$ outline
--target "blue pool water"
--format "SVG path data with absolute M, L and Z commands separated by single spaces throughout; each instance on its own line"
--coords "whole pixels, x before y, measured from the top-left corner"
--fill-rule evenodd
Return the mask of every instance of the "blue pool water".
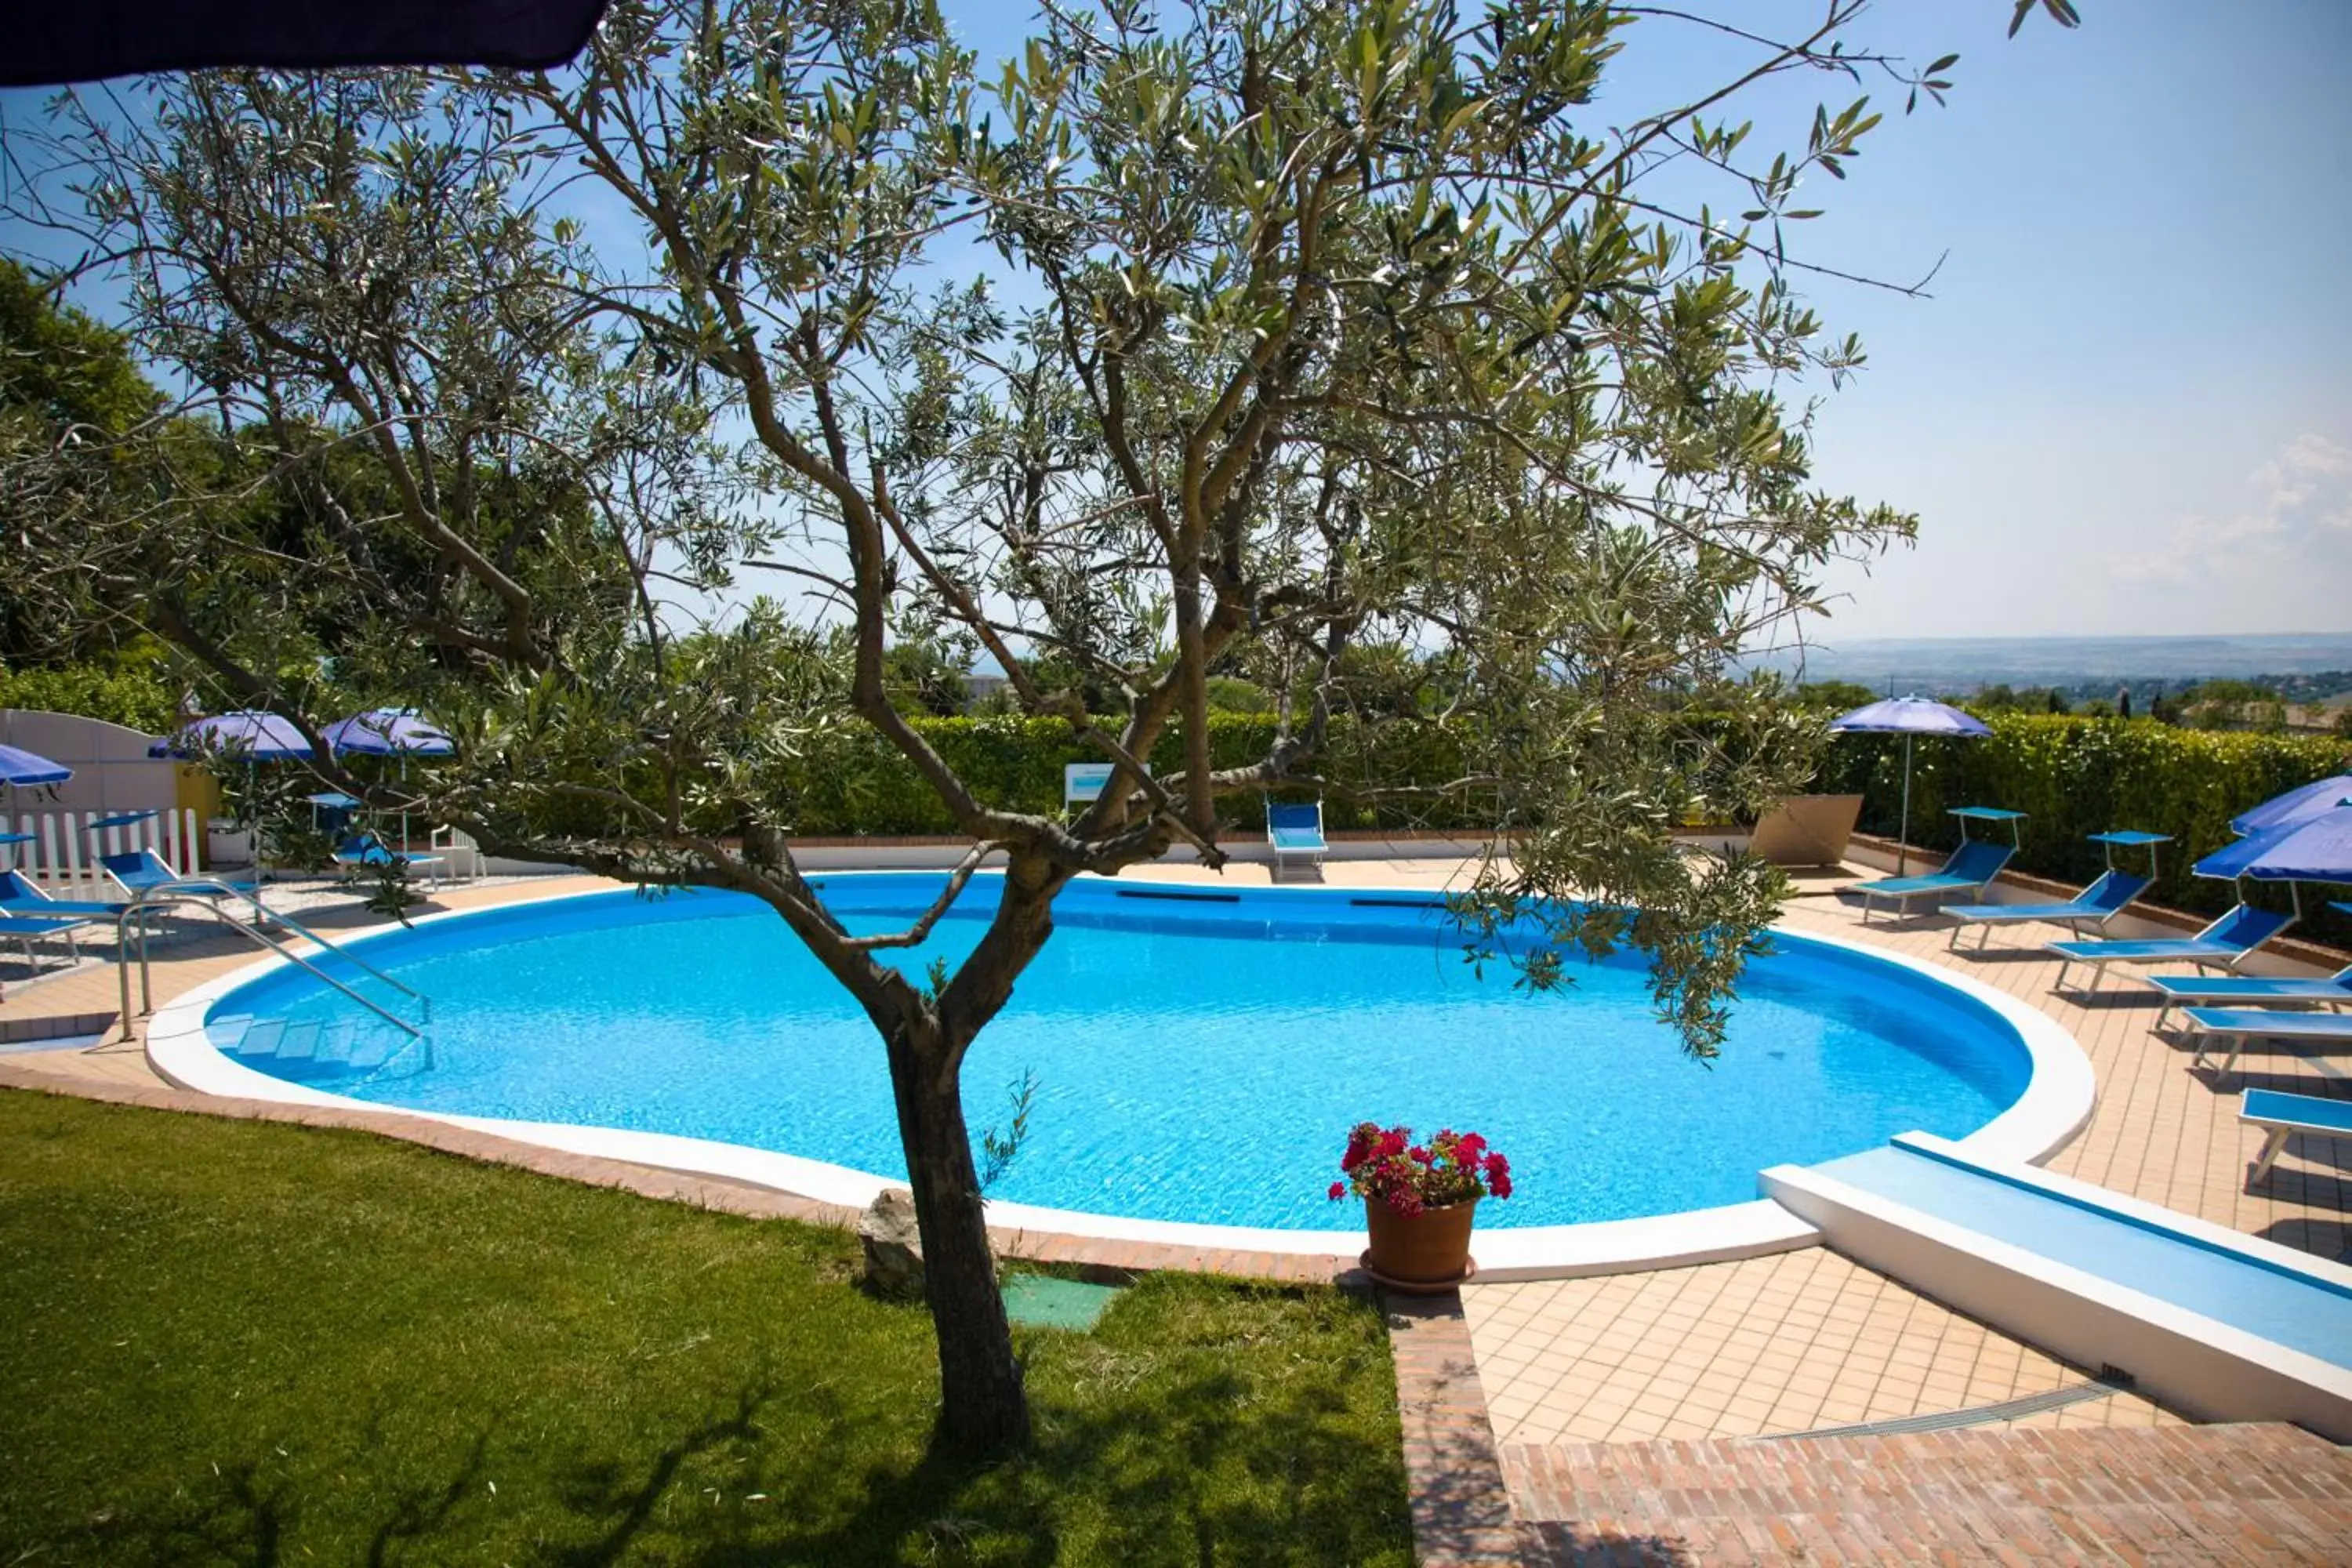
M 1057 902 L 1057 931 L 971 1054 L 963 1079 L 972 1131 L 1009 1120 L 1008 1088 L 1028 1069 L 1039 1083 L 1027 1145 L 992 1197 L 1137 1217 L 1297 1228 L 1352 1227 L 1360 1215 L 1325 1198 L 1348 1128 L 1360 1120 L 1479 1130 L 1514 1163 L 1517 1195 L 1483 1207 L 1481 1226 L 1533 1226 L 1646 1215 L 1753 1199 L 1759 1168 L 1846 1155 L 1909 1128 L 1963 1137 L 2013 1102 L 2030 1072 L 2023 1047 L 2008 1025 L 1974 1000 L 1889 963 L 1793 938 L 1750 968 L 1718 1063 L 1692 1063 L 1653 1016 L 1639 959 L 1572 968 L 1574 987 L 1538 996 L 1465 964 L 1460 936 L 1422 896 L 1294 889 L 1172 897 L 1128 885 L 1080 882 Z M 248 1065 L 362 1100 L 437 1111 L 662 1131 L 777 1150 L 892 1177 L 904 1175 L 881 1049 L 869 1024 L 769 910 L 741 896 L 698 892 L 650 900 L 623 892 L 485 913 L 371 941 L 366 955 L 433 999 L 432 1048 L 368 1070 L 250 1056 Z M 216 1038 L 232 1015 L 324 1023 L 364 1018 L 351 1002 L 290 969 L 240 988 L 210 1009 Z M 935 875 L 883 874 L 825 879 L 824 897 L 853 931 L 897 929 L 938 890 Z M 902 969 L 968 952 L 997 892 L 981 878 Z

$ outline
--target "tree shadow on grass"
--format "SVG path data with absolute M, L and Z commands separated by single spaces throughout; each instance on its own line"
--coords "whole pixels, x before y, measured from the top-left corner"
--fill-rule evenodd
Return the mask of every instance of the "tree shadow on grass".
M 372 1538 L 366 1559 L 369 1568 L 382 1568 L 397 1559 L 397 1549 L 404 1543 L 425 1543 L 429 1557 L 431 1538 L 446 1528 L 460 1504 L 477 1494 L 484 1477 L 488 1438 L 487 1433 L 477 1433 L 466 1460 L 444 1485 L 430 1490 L 417 1489 L 402 1493 L 395 1500 L 392 1514 L 378 1526 Z
M 281 1482 L 264 1490 L 257 1482 L 257 1466 L 240 1464 L 219 1468 L 216 1486 L 190 1489 L 179 1493 L 165 1510 L 134 1519 L 103 1518 L 92 1522 L 93 1560 L 112 1563 L 225 1563 L 270 1568 L 281 1562 L 285 1536 L 297 1517 Z
M 736 1393 L 732 1410 L 700 1421 L 654 1454 L 642 1467 L 615 1460 L 596 1461 L 579 1468 L 561 1488 L 562 1501 L 574 1517 L 600 1522 L 598 1538 L 581 1545 L 550 1547 L 542 1559 L 557 1568 L 598 1568 L 625 1561 L 663 1502 L 679 1484 L 680 1473 L 690 1460 L 731 1444 L 754 1445 L 779 1436 L 761 1426 L 760 1414 L 777 1396 L 775 1388 L 765 1381 L 745 1385 Z M 805 1442 L 812 1435 L 804 1414 L 796 1411 L 793 1437 Z M 820 1433 L 840 1418 L 836 1409 L 814 1425 Z M 778 1561 L 772 1552 L 742 1561 Z
M 941 1565 L 979 1560 L 1022 1568 L 1071 1560 L 1135 1564 L 1187 1563 L 1411 1563 L 1402 1461 L 1393 1429 L 1368 1436 L 1362 1414 L 1330 1380 L 1304 1379 L 1271 1384 L 1219 1364 L 1213 1356 L 1167 1357 L 1072 1342 L 1059 1348 L 1114 1389 L 1129 1377 L 1121 1395 L 1078 1402 L 1041 1390 L 1036 1399 L 1037 1438 L 1025 1455 L 998 1463 L 977 1462 L 937 1444 L 912 1468 L 874 1467 L 861 1479 L 861 1506 L 829 1528 L 796 1542 L 794 1561 L 843 1564 L 902 1561 L 907 1547 Z M 691 1559 L 700 1568 L 746 1568 L 759 1557 L 714 1552 Z

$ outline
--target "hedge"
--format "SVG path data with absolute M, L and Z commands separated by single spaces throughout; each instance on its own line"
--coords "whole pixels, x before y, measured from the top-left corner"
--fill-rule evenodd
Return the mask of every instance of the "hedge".
M 878 733 L 864 726 L 851 726 L 814 742 L 800 761 L 795 832 L 809 837 L 952 833 L 953 822 L 928 783 Z M 1054 814 L 1062 808 L 1065 764 L 1103 761 L 1099 752 L 1072 737 L 1067 725 L 1057 718 L 982 717 L 909 720 L 982 800 L 1009 809 Z M 1430 723 L 1391 723 L 1379 730 L 1378 777 L 1394 784 L 1436 784 L 1461 775 L 1461 751 L 1445 725 Z M 1433 816 L 1429 804 L 1402 801 L 1364 807 L 1334 799 L 1325 803 L 1328 827 L 1466 826 L 1465 814 L 1458 804 Z M 1212 761 L 1218 768 L 1245 765 L 1263 757 L 1275 742 L 1276 721 L 1272 716 L 1212 713 L 1209 723 Z M 1224 825 L 1247 832 L 1263 828 L 1264 797 L 1250 793 L 1222 803 Z M 1173 776 L 1183 769 L 1181 731 L 1171 729 L 1150 759 L 1156 775 Z M 1359 742 L 1352 728 L 1341 724 L 1331 738 L 1334 750 L 1345 753 Z
M 1961 804 L 1996 805 L 2026 813 L 2016 868 L 2079 885 L 2098 875 L 2101 849 L 2085 839 L 2093 832 L 2127 827 L 2168 834 L 2174 841 L 2162 847 L 2156 901 L 2186 910 L 2219 912 L 2233 901 L 2233 885 L 2190 875 L 2192 861 L 2231 841 L 2230 818 L 2286 790 L 2347 769 L 2352 758 L 2342 740 L 2178 729 L 2151 720 L 2124 721 L 2004 713 L 1986 717 L 1992 735 L 1981 740 L 1922 739 L 1916 742 L 1909 828 L 1911 842 L 1939 850 L 1958 842 L 1958 824 L 1945 813 Z M 1826 793 L 1863 793 L 1864 829 L 1893 837 L 1899 826 L 1903 755 L 1901 737 L 1839 736 L 1825 761 L 1820 787 Z M 2339 943 L 2352 938 L 2352 921 L 2325 910 L 2325 889 L 2305 898 L 2310 933 Z
M 152 671 L 135 668 L 118 670 L 89 665 L 78 665 L 49 668 L 0 669 L 0 708 L 76 714 L 114 723 L 150 734 L 161 733 L 173 722 L 174 704 L 171 692 Z

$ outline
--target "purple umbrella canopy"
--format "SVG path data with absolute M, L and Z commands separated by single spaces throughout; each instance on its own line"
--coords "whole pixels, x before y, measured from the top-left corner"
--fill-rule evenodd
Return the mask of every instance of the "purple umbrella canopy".
M 1986 737 L 1991 732 L 1983 722 L 1958 708 L 1916 695 L 1883 700 L 1845 713 L 1830 723 L 1832 732 Z
M 0 54 L 0 85 L 58 84 L 143 72 L 232 66 L 290 68 L 383 65 L 472 64 L 526 68 L 559 66 L 579 51 L 602 16 L 607 0 L 373 0 L 372 4 L 290 5 L 254 0 L 84 0 L 79 5 L 17 5 L 4 7 L 9 47 Z
M 2352 805 L 2342 805 L 2255 833 L 2203 858 L 2192 868 L 2197 876 L 2272 881 L 2352 882 Z
M 2241 835 L 2249 835 L 2309 819 L 2352 802 L 2352 774 L 2339 774 L 2284 793 L 2231 819 L 2231 828 Z
M 1903 801 L 1898 833 L 1897 876 L 1907 871 L 1907 834 L 1912 771 L 1912 743 L 1918 735 L 1977 739 L 1990 735 L 1990 727 L 1959 709 L 1916 694 L 1879 700 L 1842 715 L 1828 726 L 1833 733 L 1900 733 L 1905 739 Z
M 37 786 L 66 782 L 72 777 L 72 770 L 48 759 L 11 745 L 0 744 L 0 784 L 11 786 Z
M 352 715 L 328 727 L 321 736 L 335 752 L 373 755 L 452 755 L 456 746 L 449 736 L 423 719 L 414 708 L 383 708 Z
M 310 757 L 313 748 L 290 721 L 276 714 L 259 710 L 239 710 L 198 720 L 149 747 L 150 757 L 191 758 L 229 753 L 253 762 Z

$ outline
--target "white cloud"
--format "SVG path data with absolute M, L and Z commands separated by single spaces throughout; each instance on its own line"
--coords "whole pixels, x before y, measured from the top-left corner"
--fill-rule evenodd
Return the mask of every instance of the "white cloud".
M 2195 584 L 2210 591 L 2280 571 L 2334 572 L 2342 564 L 2337 558 L 2352 538 L 2352 447 L 2313 431 L 2297 435 L 2247 478 L 2248 505 L 2223 517 L 2190 514 L 2179 519 L 2156 548 L 2120 567 L 2122 576 L 2157 583 Z

